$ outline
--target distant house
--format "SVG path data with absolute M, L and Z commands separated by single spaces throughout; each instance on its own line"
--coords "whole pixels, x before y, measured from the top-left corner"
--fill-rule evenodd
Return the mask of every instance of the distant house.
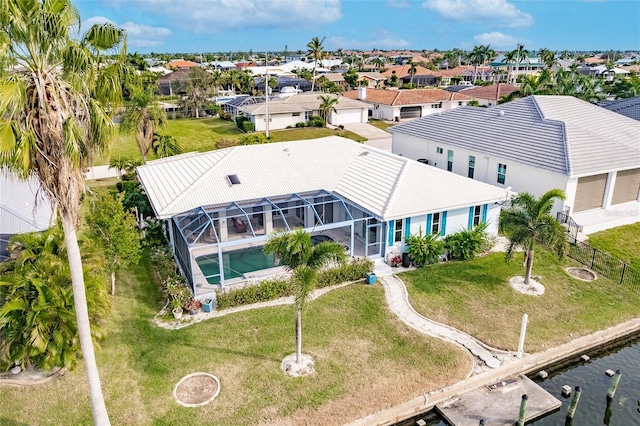
M 364 85 L 368 87 L 377 88 L 383 85 L 386 79 L 384 75 L 378 72 L 358 72 L 358 81 L 357 79 L 359 85 Z M 362 83 L 366 81 L 366 85 Z
M 497 105 L 502 98 L 509 95 L 514 92 L 518 91 L 520 87 L 504 83 L 492 84 L 494 85 L 475 87 L 470 87 L 459 92 L 476 100 L 477 100 L 480 106 L 488 106 L 488 107 Z
M 166 64 L 166 68 L 174 70 L 182 69 L 186 69 L 198 66 L 198 64 L 194 62 L 185 60 L 174 60 Z
M 311 91 L 311 82 L 302 78 L 294 77 L 273 76 L 272 78 L 276 80 L 276 84 L 275 87 L 270 87 L 273 92 L 281 92 L 284 87 L 292 87 L 301 91 Z M 264 77 L 255 77 L 254 80 L 256 84 L 256 89 L 265 92 Z
M 330 73 L 323 73 L 316 76 L 316 79 L 322 78 L 326 78 L 327 80 L 336 84 L 343 88 L 347 87 L 346 86 L 346 83 L 344 77 L 342 73 L 332 72 Z
M 596 66 L 590 67 L 590 75 L 594 76 L 601 77 L 608 81 L 612 81 L 616 75 L 620 75 L 625 76 L 631 73 L 630 72 L 620 67 L 616 67 L 610 68 L 604 65 L 600 65 Z
M 46 230 L 51 224 L 53 211 L 51 203 L 42 193 L 38 193 L 40 186 L 39 182 L 33 177 L 25 181 L 19 179 L 12 173 L 5 169 L 0 169 L 0 261 L 7 258 L 6 246 L 9 238 L 16 234 Z
M 515 61 L 506 61 L 504 54 L 500 54 L 494 61 L 489 64 L 494 73 L 498 73 L 506 78 L 504 80 L 511 81 L 515 81 L 519 75 L 538 75 L 544 68 L 544 64 L 540 57 L 533 53 L 530 53 L 519 62 Z
M 462 65 L 449 69 L 439 70 L 440 79 L 441 85 L 446 86 L 456 84 L 462 81 L 472 83 L 476 80 L 488 81 L 492 81 L 494 74 L 494 70 L 488 66 L 480 66 Z
M 371 104 L 372 118 L 396 121 L 416 118 L 466 105 L 472 98 L 460 93 L 453 93 L 438 89 L 389 90 L 360 87 L 356 90 L 345 92 L 343 96 L 353 99 L 357 99 Z
M 393 137 L 392 152 L 408 158 L 424 158 L 433 166 L 473 179 L 521 192 L 526 191 L 538 196 L 553 188 L 561 188 L 566 194 L 568 199 L 555 205 L 554 212 L 567 212 L 581 226 L 586 234 L 640 220 L 640 122 L 573 97 L 565 96 L 531 96 L 489 108 L 460 108 L 410 121 L 390 128 Z
M 626 116 L 635 120 L 640 121 L 640 95 L 635 97 L 615 100 L 609 100 L 601 101 L 598 105 L 606 109 Z
M 283 129 L 289 126 L 293 127 L 300 122 L 306 123 L 311 116 L 321 116 L 319 93 L 313 93 L 303 93 L 283 98 L 270 98 L 269 106 L 269 129 Z M 335 126 L 353 123 L 367 123 L 369 104 L 337 95 L 324 95 L 338 98 L 338 102 L 334 105 L 335 111 L 330 112 L 327 123 Z M 243 115 L 252 121 L 257 131 L 262 131 L 266 129 L 267 106 L 264 100 L 259 103 L 247 103 L 238 109 Z
M 394 74 L 400 79 L 407 76 L 411 76 L 409 72 L 412 66 L 406 64 L 404 65 L 400 65 L 392 66 L 386 69 L 382 74 L 387 79 L 391 78 Z M 432 70 L 419 65 L 415 65 L 415 75 L 426 75 L 432 73 Z
M 157 218 L 166 222 L 174 255 L 195 296 L 202 298 L 209 297 L 216 290 L 230 285 L 282 273 L 273 260 L 262 253 L 262 247 L 274 233 L 301 228 L 312 234 L 313 241 L 333 240 L 344 245 L 349 255 L 378 259 L 406 251 L 406 238 L 419 232 L 444 236 L 479 223 L 487 223 L 489 235 L 496 235 L 500 203 L 507 199 L 509 191 L 468 179 L 340 137 L 331 136 L 319 139 L 233 147 L 204 153 L 194 152 L 149 162 L 136 170 Z
M 435 71 L 429 71 L 425 74 L 418 74 L 411 76 L 411 75 L 400 78 L 401 84 L 412 84 L 417 87 L 421 87 L 438 86 L 441 80 L 440 72 Z
M 184 86 L 189 78 L 189 74 L 192 68 L 180 68 L 168 74 L 166 74 L 158 78 L 157 82 L 159 89 L 161 95 L 168 96 L 172 96 L 180 93 L 184 90 Z

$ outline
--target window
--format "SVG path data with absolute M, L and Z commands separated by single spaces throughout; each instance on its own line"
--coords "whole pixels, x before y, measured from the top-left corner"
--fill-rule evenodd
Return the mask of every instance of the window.
M 473 179 L 474 178 L 475 164 L 475 156 L 469 156 L 468 173 L 468 177 Z
M 458 103 L 458 106 L 462 106 L 463 104 L 462 100 L 461 102 L 460 100 Z
M 448 154 L 447 159 L 448 159 L 447 164 L 447 171 L 452 171 L 453 165 L 453 152 L 452 150 L 448 150 Z
M 404 220 L 400 220 L 395 220 L 394 238 L 394 242 L 398 242 L 402 241 L 404 224 Z
M 506 178 L 507 165 L 499 163 L 498 166 L 498 171 L 497 182 L 501 184 L 505 184 Z
M 443 149 L 440 147 L 436 147 L 436 152 L 439 154 L 443 154 Z
M 440 234 L 441 231 L 440 226 L 440 213 L 434 213 L 432 216 L 431 230 L 431 234 Z
M 472 222 L 473 226 L 475 226 L 479 224 L 481 219 L 481 206 L 475 206 L 473 212 L 473 217 Z
M 296 112 L 292 113 L 292 116 L 296 117 L 301 115 L 300 112 Z

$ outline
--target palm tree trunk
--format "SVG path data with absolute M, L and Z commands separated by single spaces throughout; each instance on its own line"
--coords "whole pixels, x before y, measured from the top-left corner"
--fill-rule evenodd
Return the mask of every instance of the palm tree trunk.
M 92 410 L 94 425 L 99 426 L 108 426 L 110 423 L 102 391 L 91 334 L 82 265 L 80 250 L 78 245 L 74 219 L 67 213 L 61 211 L 61 219 L 64 232 L 67 253 L 71 275 L 77 324 L 82 353 L 85 364 Z
M 312 76 L 312 85 L 311 92 L 313 92 L 315 87 L 315 80 L 316 72 L 317 60 L 316 58 L 316 63 L 314 63 L 314 66 Z
M 527 251 L 526 262 L 526 271 L 524 281 L 524 285 L 528 285 L 530 281 L 532 269 L 533 264 L 534 252 L 533 250 L 529 250 Z
M 299 364 L 301 363 L 302 347 L 302 333 L 301 314 L 301 310 L 297 310 L 296 315 L 296 363 Z
M 111 295 L 114 296 L 115 296 L 115 272 L 111 272 Z

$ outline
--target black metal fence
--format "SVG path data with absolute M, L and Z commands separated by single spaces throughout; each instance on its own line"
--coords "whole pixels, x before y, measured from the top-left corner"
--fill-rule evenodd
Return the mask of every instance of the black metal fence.
M 624 285 L 636 291 L 640 292 L 640 272 L 632 268 L 625 263 L 583 242 L 576 241 L 570 245 L 568 256 L 602 275 L 615 281 L 621 285 Z
M 575 222 L 572 217 L 567 214 L 562 212 L 557 212 L 557 220 L 566 227 L 569 237 L 570 243 L 575 243 L 577 240 L 578 234 L 583 228 Z

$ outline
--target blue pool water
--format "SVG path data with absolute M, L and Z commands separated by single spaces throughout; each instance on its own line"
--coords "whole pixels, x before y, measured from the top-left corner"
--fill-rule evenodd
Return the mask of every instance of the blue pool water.
M 230 252 L 223 254 L 224 276 L 225 280 L 241 277 L 246 273 L 272 268 L 275 266 L 275 255 L 271 254 L 267 255 L 262 252 L 262 246 Z M 218 256 L 216 253 L 211 255 L 203 256 L 196 258 L 196 261 L 203 273 L 209 284 L 220 284 Z

